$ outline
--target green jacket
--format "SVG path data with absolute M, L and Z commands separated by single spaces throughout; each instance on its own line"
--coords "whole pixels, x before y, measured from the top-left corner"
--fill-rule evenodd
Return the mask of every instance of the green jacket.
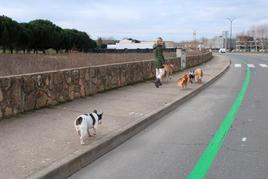
M 156 46 L 154 46 L 153 49 L 154 56 L 155 62 L 155 67 L 158 68 L 163 68 L 163 63 L 164 65 L 165 61 L 163 54 L 163 47 L 160 45 Z

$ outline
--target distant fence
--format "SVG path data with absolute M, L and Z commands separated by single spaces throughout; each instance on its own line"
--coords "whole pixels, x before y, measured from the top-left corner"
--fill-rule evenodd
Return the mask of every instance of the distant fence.
M 154 60 L 144 60 L 146 61 L 141 61 L 111 64 L 61 70 L 35 73 L 0 77 L 0 118 L 11 116 L 20 113 L 69 101 L 82 97 L 92 95 L 104 91 L 151 79 L 154 78 L 155 72 Z M 191 67 L 210 60 L 212 57 L 212 53 L 203 53 L 203 54 L 187 57 L 186 67 Z M 175 66 L 175 71 L 179 71 L 181 66 L 179 58 L 173 58 L 175 57 L 167 59 Z
M 153 51 L 153 49 L 93 49 L 91 50 L 90 51 L 90 52 L 97 53 L 152 53 Z M 166 52 L 176 52 L 176 48 L 167 48 L 162 51 Z

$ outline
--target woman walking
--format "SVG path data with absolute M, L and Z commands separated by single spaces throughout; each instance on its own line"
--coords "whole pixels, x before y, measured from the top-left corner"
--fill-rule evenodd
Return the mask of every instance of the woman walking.
M 158 89 L 161 84 L 162 86 L 161 80 L 165 73 L 164 67 L 163 64 L 165 64 L 165 60 L 163 55 L 163 51 L 164 43 L 161 37 L 159 37 L 156 41 L 156 42 L 153 48 L 154 57 L 155 61 L 156 72 L 156 76 L 155 85 Z

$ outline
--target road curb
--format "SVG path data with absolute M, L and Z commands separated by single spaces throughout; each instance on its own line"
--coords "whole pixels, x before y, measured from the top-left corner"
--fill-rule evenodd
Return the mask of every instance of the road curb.
M 163 108 L 159 110 L 154 111 L 145 117 L 140 119 L 134 123 L 129 124 L 123 128 L 119 129 L 115 132 L 113 136 L 108 135 L 103 137 L 99 140 L 95 142 L 88 146 L 82 148 L 74 153 L 67 156 L 62 160 L 54 163 L 48 167 L 43 169 L 36 173 L 26 178 L 31 179 L 37 179 L 35 178 L 44 179 L 54 179 L 65 178 L 71 175 L 87 165 L 91 163 L 106 153 L 110 151 L 118 146 L 150 125 L 155 121 L 159 119 L 182 104 L 186 101 L 190 99 L 209 86 L 221 77 L 230 67 L 231 62 L 229 59 L 229 63 L 214 77 L 210 80 L 199 87 L 182 98 L 176 99 L 167 105 Z

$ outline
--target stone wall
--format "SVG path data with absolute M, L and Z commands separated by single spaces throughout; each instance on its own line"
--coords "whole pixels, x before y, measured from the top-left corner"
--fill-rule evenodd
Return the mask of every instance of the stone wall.
M 154 78 L 155 70 L 154 63 L 151 59 L 146 61 L 140 61 L 124 63 L 118 63 L 106 65 L 91 66 L 87 67 L 46 72 L 0 77 L 0 118 L 11 116 L 20 113 L 69 101 L 82 97 L 92 95 L 104 91 L 132 84 Z M 191 67 L 209 60 L 213 57 L 211 53 L 206 53 L 201 55 L 187 57 L 187 67 Z M 169 60 L 175 67 L 175 72 L 180 70 L 180 58 L 170 58 Z

